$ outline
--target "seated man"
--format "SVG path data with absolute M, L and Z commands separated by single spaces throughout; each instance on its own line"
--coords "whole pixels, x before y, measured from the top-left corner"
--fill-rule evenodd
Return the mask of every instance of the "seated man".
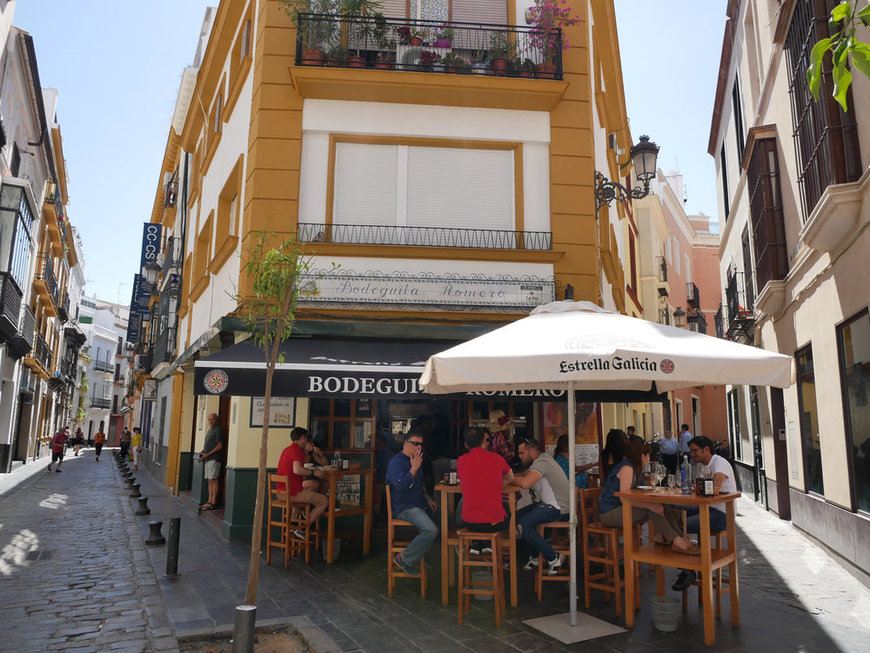
M 318 486 L 323 473 L 319 470 L 305 468 L 306 452 L 314 450 L 313 444 L 308 440 L 308 431 L 301 427 L 295 427 L 290 431 L 291 444 L 282 451 L 277 468 L 277 474 L 288 476 L 290 496 L 299 501 L 312 504 L 309 520 L 309 524 L 314 524 L 327 508 L 328 502 L 326 496 L 309 487 L 305 487 L 306 482 L 310 484 L 316 482 Z M 305 533 L 301 530 L 294 530 L 291 534 L 299 539 L 305 540 Z M 278 484 L 276 489 L 280 491 L 284 490 L 283 484 Z
M 504 458 L 500 455 L 487 450 L 487 439 L 483 428 L 472 427 L 465 430 L 464 440 L 469 453 L 462 455 L 457 461 L 457 474 L 462 490 L 462 502 L 461 513 L 456 520 L 459 526 L 475 532 L 499 532 L 509 528 L 510 518 L 505 511 L 502 500 L 503 485 L 513 481 L 513 474 Z M 470 549 L 471 554 L 492 553 L 487 548 L 477 545 Z
M 701 476 L 713 479 L 714 494 L 725 493 L 723 494 L 737 493 L 737 489 L 733 470 L 729 462 L 722 457 L 713 453 L 714 446 L 711 440 L 704 436 L 695 436 L 688 443 L 690 453 L 693 459 L 702 466 L 699 471 Z M 711 531 L 723 531 L 727 529 L 726 507 L 725 503 L 711 505 L 709 513 Z M 700 534 L 700 519 L 698 507 L 691 506 L 685 508 L 687 514 L 686 531 L 691 534 Z M 683 591 L 693 584 L 697 576 L 695 570 L 680 570 L 677 582 L 671 587 L 675 591 Z M 709 547 L 709 543 L 700 543 Z
M 391 507 L 394 518 L 408 521 L 420 531 L 404 550 L 394 556 L 393 563 L 405 573 L 415 576 L 420 574 L 419 562 L 438 535 L 438 529 L 431 516 L 437 508 L 437 504 L 428 496 L 423 483 L 423 472 L 421 468 L 423 461 L 423 437 L 411 430 L 405 437 L 402 450 L 391 459 L 387 468 L 386 481 L 390 486 L 391 496 Z
M 530 505 L 517 511 L 517 534 L 521 539 L 522 553 L 529 558 L 524 568 L 531 570 L 537 563 L 537 553 L 542 554 L 549 564 L 548 575 L 555 575 L 564 561 L 564 555 L 556 553 L 537 532 L 537 524 L 553 521 L 567 521 L 569 513 L 571 488 L 562 469 L 549 453 L 542 451 L 539 443 L 532 439 L 525 439 L 518 447 L 519 458 L 527 469 L 516 476 L 516 483 L 531 490 L 537 500 Z

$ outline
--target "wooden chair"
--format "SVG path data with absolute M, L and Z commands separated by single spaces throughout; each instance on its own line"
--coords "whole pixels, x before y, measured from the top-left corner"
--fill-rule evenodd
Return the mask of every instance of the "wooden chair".
M 556 552 L 565 555 L 565 562 L 555 575 L 544 574 L 545 562 L 543 555 L 539 554 L 535 583 L 535 589 L 538 601 L 542 601 L 543 582 L 547 581 L 570 582 L 570 523 L 558 521 L 539 524 L 537 528 L 539 534 L 542 538 L 546 537 L 549 530 L 551 537 L 551 545 Z
M 458 533 L 458 624 L 462 626 L 464 613 L 470 611 L 470 599 L 472 595 L 493 595 L 496 627 L 500 627 L 502 615 L 506 612 L 505 587 L 502 564 L 501 533 L 484 533 L 461 530 Z M 473 542 L 486 542 L 492 550 L 491 554 L 479 555 L 471 555 L 470 549 Z M 488 569 L 491 574 L 491 580 L 475 580 L 470 576 L 473 569 Z
M 718 568 L 713 573 L 713 587 L 715 607 L 715 615 L 717 619 L 721 618 L 721 595 L 730 591 L 730 583 L 728 577 L 723 575 L 723 568 Z M 721 548 L 722 541 L 727 535 L 726 531 L 711 531 L 711 548 L 715 550 Z M 701 579 L 699 574 L 692 586 L 698 588 L 698 605 L 702 605 Z M 687 606 L 688 588 L 682 592 L 682 611 L 687 612 Z
M 271 564 L 271 551 L 273 547 L 284 551 L 284 565 L 287 569 L 291 556 L 304 551 L 306 564 L 310 563 L 310 545 L 313 539 L 315 550 L 319 547 L 320 535 L 318 523 L 313 530 L 309 525 L 311 504 L 295 500 L 288 495 L 289 480 L 288 476 L 268 473 L 268 482 L 266 562 Z M 305 532 L 304 540 L 291 535 L 293 530 Z M 282 484 L 285 489 L 278 490 L 278 484 Z M 277 530 L 278 539 L 272 539 Z
M 624 536 L 622 529 L 604 526 L 600 521 L 598 510 L 598 501 L 602 488 L 579 489 L 583 548 L 585 603 L 587 610 L 591 605 L 591 589 L 597 589 L 614 595 L 617 616 L 621 616 L 623 609 L 623 595 L 625 582 L 620 573 L 620 561 L 625 557 L 620 542 L 620 537 Z M 639 582 L 635 582 L 635 604 L 640 607 Z M 638 528 L 629 535 L 639 541 Z M 602 567 L 599 571 L 592 572 L 593 563 Z M 638 578 L 638 567 L 630 571 Z
M 415 528 L 411 522 L 394 518 L 392 512 L 390 488 L 389 484 L 385 484 L 388 521 L 387 525 L 388 537 L 388 558 L 387 562 L 388 574 L 388 596 L 392 596 L 396 578 L 419 578 L 421 585 L 421 598 L 425 598 L 427 583 L 427 573 L 425 563 L 425 555 L 420 561 L 420 568 L 421 572 L 419 576 L 408 574 L 397 568 L 393 561 L 394 554 L 400 553 L 410 544 L 410 540 L 396 540 L 395 529 L 401 527 Z

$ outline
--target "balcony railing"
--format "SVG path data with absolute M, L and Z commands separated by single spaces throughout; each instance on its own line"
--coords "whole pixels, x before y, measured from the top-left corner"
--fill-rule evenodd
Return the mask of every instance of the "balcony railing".
M 700 305 L 700 296 L 698 287 L 692 282 L 687 282 L 687 305 L 694 308 L 698 308 Z
M 75 379 L 76 375 L 76 360 L 71 360 L 64 358 L 60 363 L 60 371 L 63 376 L 69 379 Z
M 3 342 L 15 336 L 18 332 L 18 328 L 22 297 L 22 292 L 12 277 L 6 272 L 0 272 L 0 342 Z
M 721 301 L 714 317 L 715 328 L 716 332 L 716 337 L 722 339 L 725 333 L 724 324 L 723 307 Z
M 37 266 L 35 280 L 43 282 L 54 306 L 57 307 L 59 300 L 59 290 L 56 278 L 51 263 L 51 257 L 48 252 L 40 252 L 37 258 Z
M 6 344 L 8 353 L 12 358 L 17 360 L 26 355 L 32 350 L 35 336 L 35 327 L 36 325 L 34 313 L 26 303 L 21 307 L 20 320 L 18 321 L 17 332 L 14 336 L 10 337 Z
M 99 360 L 94 360 L 92 365 L 94 370 L 100 372 L 114 372 L 114 367 L 111 363 Z
M 739 272 L 734 268 L 729 268 L 726 273 L 725 304 L 724 328 L 725 336 L 730 339 L 736 339 L 741 335 L 750 340 L 752 327 L 755 321 L 754 302 L 754 293 L 750 291 L 751 284 L 746 284 L 752 279 L 746 279 L 743 272 Z
M 531 27 L 487 24 L 319 14 L 299 14 L 295 65 L 321 66 L 326 65 L 353 68 L 371 68 L 456 74 L 475 74 L 562 79 L 562 30 L 544 31 Z
M 476 229 L 459 229 L 435 227 L 415 227 L 368 225 L 332 225 L 312 223 L 298 223 L 297 238 L 301 242 L 345 243 L 375 245 L 502 249 L 550 250 L 552 246 L 552 232 L 540 232 Z
M 668 280 L 668 271 L 666 258 L 663 256 L 657 256 L 657 278 L 658 282 L 662 283 L 666 283 Z
M 48 373 L 52 368 L 52 352 L 41 333 L 35 333 L 33 349 L 33 356 L 37 361 Z
M 91 407 L 97 409 L 107 409 L 111 408 L 111 398 L 100 398 L 93 396 L 90 399 Z
M 178 185 L 177 181 L 171 181 L 165 185 L 164 202 L 164 207 L 169 208 L 176 208 Z
M 64 322 L 69 321 L 69 313 L 70 301 L 69 296 L 67 291 L 65 290 L 62 294 L 58 307 L 58 317 Z
M 152 363 L 155 366 L 161 363 L 168 363 L 174 360 L 175 337 L 174 328 L 167 328 L 162 333 L 157 336 L 152 352 Z

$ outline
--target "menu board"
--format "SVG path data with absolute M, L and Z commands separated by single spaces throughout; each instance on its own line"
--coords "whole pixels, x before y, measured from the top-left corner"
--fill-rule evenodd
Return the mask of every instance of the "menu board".
M 288 397 L 272 397 L 270 404 L 270 428 L 292 428 L 294 425 L 295 411 L 295 399 Z M 265 397 L 251 397 L 250 428 L 262 427 L 264 419 Z

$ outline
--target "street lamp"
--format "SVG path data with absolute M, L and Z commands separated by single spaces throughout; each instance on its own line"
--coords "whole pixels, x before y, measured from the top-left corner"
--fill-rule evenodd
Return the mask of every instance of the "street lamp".
M 151 261 L 142 267 L 141 273 L 151 288 L 151 293 L 155 295 L 157 278 L 162 268 L 155 261 Z
M 630 190 L 617 182 L 610 181 L 600 172 L 596 171 L 595 177 L 596 219 L 601 206 L 608 205 L 615 199 L 622 201 L 629 199 L 641 199 L 649 195 L 649 183 L 656 175 L 659 146 L 649 140 L 649 136 L 641 135 L 637 144 L 633 145 L 630 151 L 630 155 L 637 179 L 644 187 L 636 186 Z
M 679 329 L 685 328 L 686 320 L 686 312 L 681 309 L 681 307 L 679 307 L 673 312 L 674 324 Z

